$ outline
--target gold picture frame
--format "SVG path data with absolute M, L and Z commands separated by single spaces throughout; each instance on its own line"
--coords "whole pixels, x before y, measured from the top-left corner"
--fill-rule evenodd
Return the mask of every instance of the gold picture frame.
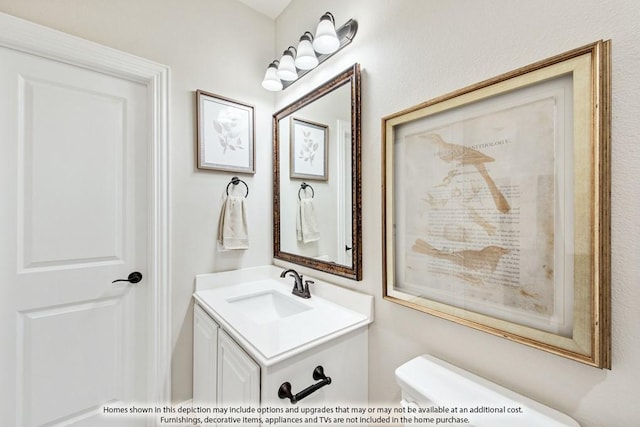
M 610 41 L 599 41 L 473 85 L 383 118 L 383 297 L 387 300 L 599 368 L 610 367 Z

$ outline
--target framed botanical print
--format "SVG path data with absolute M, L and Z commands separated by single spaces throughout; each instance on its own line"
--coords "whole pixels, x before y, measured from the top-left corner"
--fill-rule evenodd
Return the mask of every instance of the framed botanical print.
M 249 105 L 200 90 L 196 92 L 197 108 L 197 168 L 202 169 L 238 172 L 243 173 L 255 173 L 255 128 L 254 107 Z
M 328 126 L 326 125 L 298 118 L 291 117 L 290 146 L 290 177 L 317 180 L 328 180 L 328 157 L 329 143 Z

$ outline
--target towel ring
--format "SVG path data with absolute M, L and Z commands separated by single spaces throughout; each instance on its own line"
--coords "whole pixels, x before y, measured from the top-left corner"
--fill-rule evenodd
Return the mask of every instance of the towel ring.
M 246 193 L 244 197 L 246 198 L 248 196 L 249 190 L 248 185 L 244 181 L 240 179 L 236 176 L 234 176 L 228 184 L 226 188 L 226 193 L 228 197 L 229 193 L 228 191 L 231 184 L 236 185 L 237 185 L 240 183 L 244 184 L 244 185 L 246 188 Z
M 312 194 L 311 198 L 314 198 L 315 194 L 313 187 L 308 184 L 304 182 L 302 182 L 300 188 L 298 192 L 298 197 L 300 201 L 301 199 L 300 192 L 303 190 L 307 190 L 305 189 L 310 188 L 312 192 Z

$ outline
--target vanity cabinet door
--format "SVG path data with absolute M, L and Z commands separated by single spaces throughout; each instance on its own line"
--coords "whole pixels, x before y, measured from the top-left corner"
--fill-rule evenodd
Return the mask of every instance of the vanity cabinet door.
M 193 367 L 193 399 L 194 403 L 215 406 L 217 403 L 217 372 L 218 340 L 219 327 L 203 309 L 198 304 L 194 304 L 194 332 Z
M 260 404 L 260 366 L 250 358 L 238 344 L 221 329 L 218 335 L 218 390 L 218 406 L 245 406 L 250 405 L 256 407 Z

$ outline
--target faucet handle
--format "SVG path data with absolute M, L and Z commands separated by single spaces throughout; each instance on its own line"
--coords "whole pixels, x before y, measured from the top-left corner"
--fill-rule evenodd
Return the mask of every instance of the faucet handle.
M 305 280 L 304 283 L 305 283 L 304 287 L 304 291 L 303 291 L 306 298 L 310 298 L 311 296 L 309 288 L 309 285 L 316 283 L 312 280 Z

